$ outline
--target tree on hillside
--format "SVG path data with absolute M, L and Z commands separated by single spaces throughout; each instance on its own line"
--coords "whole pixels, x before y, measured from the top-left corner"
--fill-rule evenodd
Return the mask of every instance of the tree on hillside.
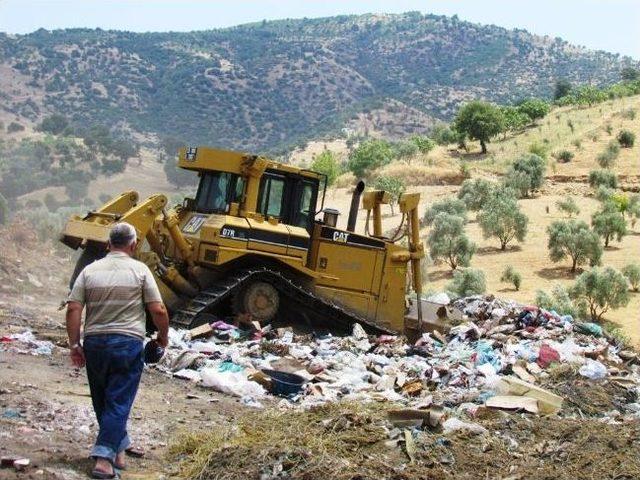
M 44 118 L 40 124 L 39 124 L 37 129 L 43 132 L 50 133 L 54 135 L 59 135 L 68 127 L 69 123 L 68 119 L 63 115 L 57 114 L 53 114 Z
M 168 157 L 165 161 L 163 168 L 165 174 L 168 181 L 177 188 L 181 188 L 187 186 L 196 185 L 197 179 L 195 172 L 178 167 L 177 160 L 177 155 L 176 158 Z
M 603 251 L 597 234 L 589 229 L 589 226 L 584 222 L 571 219 L 566 221 L 554 221 L 547 229 L 548 237 L 548 246 L 550 258 L 554 263 L 562 260 L 568 257 L 572 261 L 571 271 L 575 272 L 578 265 L 589 263 L 592 267 L 600 264 Z
M 520 209 L 516 199 L 508 194 L 493 194 L 478 215 L 478 222 L 482 230 L 485 239 L 495 237 L 499 238 L 501 250 L 505 251 L 507 244 L 516 238 L 519 242 L 524 241 L 527 231 L 528 218 Z
M 400 197 L 406 190 L 406 185 L 404 181 L 398 178 L 389 176 L 379 176 L 374 183 L 374 188 L 388 192 L 391 198 L 390 207 L 392 215 L 395 215 L 394 206 L 398 201 Z
M 584 272 L 577 278 L 575 283 L 569 288 L 569 295 L 580 310 L 588 314 L 593 321 L 601 321 L 604 314 L 611 310 L 626 306 L 629 302 L 630 298 L 627 285 L 627 281 L 622 273 L 611 267 L 593 268 Z
M 462 218 L 447 213 L 441 212 L 435 218 L 427 238 L 427 242 L 431 258 L 435 261 L 440 259 L 448 262 L 453 271 L 459 266 L 468 266 L 476 248 L 475 244 L 469 240 L 464 231 L 464 222 Z
M 445 213 L 459 217 L 466 223 L 467 221 L 467 216 L 466 207 L 463 201 L 450 197 L 433 203 L 426 211 L 424 217 L 424 221 L 426 225 L 431 225 L 439 213 Z
M 184 141 L 176 137 L 170 136 L 164 136 L 160 141 L 160 146 L 164 154 L 162 160 L 164 160 L 164 155 L 169 159 L 175 163 L 177 163 L 178 153 L 179 149 L 185 146 L 186 144 Z
M 454 272 L 452 281 L 447 285 L 446 290 L 450 293 L 452 297 L 456 297 L 460 298 L 475 295 L 483 294 L 486 290 L 486 281 L 484 272 L 482 270 L 470 268 L 466 268 Z
M 505 178 L 504 183 L 506 187 L 510 188 L 519 193 L 520 197 L 526 198 L 530 197 L 531 193 L 537 190 L 543 185 L 546 166 L 545 160 L 539 156 L 534 154 L 529 154 L 519 158 L 514 161 Z
M 503 125 L 503 132 L 505 137 L 508 132 L 517 132 L 522 130 L 531 120 L 529 116 L 521 111 L 518 107 L 510 106 L 499 107 L 504 120 Z
M 625 81 L 635 81 L 640 79 L 640 70 L 636 69 L 632 67 L 626 67 L 621 70 L 620 75 L 622 80 Z
M 369 172 L 389 163 L 393 157 L 393 153 L 389 143 L 383 140 L 371 139 L 362 142 L 353 150 L 349 156 L 348 168 L 359 178 L 366 176 Z
M 535 98 L 531 98 L 523 101 L 517 105 L 518 111 L 524 114 L 529 118 L 531 122 L 535 122 L 535 120 L 541 119 L 549 113 L 550 107 L 548 103 L 543 100 Z
M 481 148 L 483 154 L 487 154 L 487 149 L 486 144 L 503 130 L 504 126 L 504 118 L 498 107 L 491 103 L 480 101 L 474 101 L 464 105 L 458 112 L 455 118 L 454 123 L 456 131 L 466 134 L 470 139 L 480 141 Z
M 330 150 L 325 150 L 315 157 L 311 165 L 311 170 L 324 174 L 327 178 L 327 185 L 331 186 L 340 174 L 340 166 L 334 153 Z
M 603 238 L 605 247 L 608 247 L 611 240 L 616 239 L 619 243 L 627 232 L 626 227 L 626 223 L 624 218 L 614 203 L 610 202 L 604 204 L 601 210 L 595 212 L 592 216 L 592 225 L 593 229 L 599 236 Z
M 575 214 L 577 216 L 580 212 L 579 208 L 573 197 L 566 197 L 557 201 L 556 205 L 559 210 L 564 213 L 571 217 Z
M 555 84 L 554 91 L 554 100 L 558 100 L 569 95 L 572 89 L 572 85 L 568 80 L 564 79 L 558 79 Z
M 464 181 L 458 193 L 458 197 L 465 205 L 468 210 L 475 211 L 480 210 L 490 197 L 492 193 L 497 187 L 496 183 L 482 178 L 478 178 L 474 179 L 469 179 Z

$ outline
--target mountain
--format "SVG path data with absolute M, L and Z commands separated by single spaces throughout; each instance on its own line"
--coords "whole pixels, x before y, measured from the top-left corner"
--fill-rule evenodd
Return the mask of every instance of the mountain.
M 25 35 L 0 34 L 0 108 L 9 114 L 36 122 L 48 113 L 62 113 L 76 125 L 100 124 L 158 137 L 171 136 L 189 143 L 205 143 L 254 151 L 282 149 L 346 127 L 397 135 L 426 130 L 436 120 L 450 120 L 460 102 L 479 97 L 506 104 L 528 96 L 549 97 L 557 78 L 576 83 L 608 84 L 618 80 L 621 68 L 639 64 L 631 58 L 574 46 L 558 38 L 540 37 L 527 32 L 465 22 L 457 18 L 411 12 L 399 15 L 369 15 L 262 22 L 224 29 L 184 33 L 142 33 L 81 29 L 38 31 Z

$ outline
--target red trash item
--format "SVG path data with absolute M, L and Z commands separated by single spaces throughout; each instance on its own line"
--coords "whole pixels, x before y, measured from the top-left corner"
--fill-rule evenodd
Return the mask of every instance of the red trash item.
M 540 348 L 539 355 L 537 360 L 537 364 L 542 368 L 547 368 L 553 363 L 560 363 L 560 354 L 553 348 L 546 344 L 542 344 Z

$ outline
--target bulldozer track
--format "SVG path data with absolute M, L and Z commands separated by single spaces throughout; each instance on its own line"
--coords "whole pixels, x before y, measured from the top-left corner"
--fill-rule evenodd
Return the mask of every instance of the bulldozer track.
M 374 324 L 366 319 L 347 311 L 340 306 L 317 296 L 278 272 L 264 268 L 265 269 L 249 269 L 236 272 L 213 286 L 203 290 L 195 297 L 188 301 L 186 305 L 172 316 L 171 322 L 178 328 L 193 328 L 205 322 L 197 318 L 202 314 L 212 312 L 225 301 L 231 298 L 234 294 L 253 281 L 264 281 L 270 283 L 277 289 L 284 299 L 295 302 L 301 307 L 300 313 L 307 313 L 313 318 L 321 318 L 329 320 L 328 324 L 336 325 L 345 329 L 351 328 L 354 323 L 359 323 L 372 333 L 394 333 L 389 330 Z

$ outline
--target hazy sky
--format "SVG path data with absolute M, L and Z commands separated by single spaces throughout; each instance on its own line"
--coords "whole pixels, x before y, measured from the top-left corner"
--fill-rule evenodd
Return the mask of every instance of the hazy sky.
M 314 17 L 375 12 L 397 13 L 414 10 L 419 12 L 451 15 L 457 14 L 461 19 L 479 23 L 493 24 L 510 28 L 524 28 L 533 33 L 561 37 L 572 43 L 623 54 L 640 59 L 640 0 L 385 0 L 184 0 L 0 0 L 0 31 L 12 33 L 26 33 L 42 28 L 51 29 L 73 27 L 83 27 L 137 31 L 182 31 L 211 29 L 267 19 Z

